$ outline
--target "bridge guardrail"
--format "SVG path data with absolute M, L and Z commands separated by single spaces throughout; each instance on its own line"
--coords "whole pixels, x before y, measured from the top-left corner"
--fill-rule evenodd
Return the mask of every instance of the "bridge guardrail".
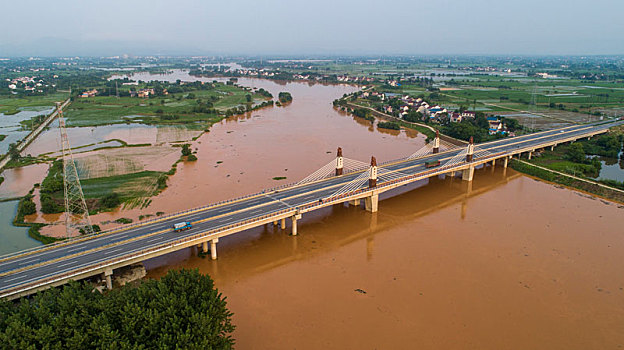
M 236 227 L 243 226 L 256 221 L 261 221 L 276 216 L 297 210 L 290 208 L 275 211 L 256 217 L 244 220 L 236 223 L 225 225 L 194 235 L 185 237 L 174 242 L 164 244 L 160 246 L 143 249 L 139 251 L 91 266 L 66 272 L 59 275 L 52 276 L 42 280 L 19 285 L 1 292 L 2 295 L 11 294 L 12 291 L 27 288 L 35 288 L 39 285 L 44 285 L 48 283 L 84 273 L 90 270 L 95 270 L 121 262 L 125 260 L 129 260 L 135 257 L 153 252 L 166 247 L 172 247 L 176 245 L 201 238 L 210 236 L 216 233 L 228 230 Z
M 213 235 L 217 233 L 237 227 L 243 226 L 253 222 L 260 221 L 286 213 L 316 207 L 337 201 L 360 193 L 369 192 L 418 177 L 422 177 L 429 174 L 440 173 L 456 168 L 461 168 L 471 163 L 464 162 L 459 164 L 439 167 L 381 183 L 374 189 L 366 188 L 362 188 L 336 196 L 320 202 L 314 202 L 293 208 L 283 209 L 227 225 L 220 226 L 201 233 L 183 238 L 174 242 L 164 244 L 160 246 L 143 249 L 139 251 L 91 266 L 71 271 L 34 282 L 24 284 L 13 287 L 2 292 L 2 295 L 13 294 L 12 291 L 27 288 L 35 288 L 50 283 L 50 281 L 60 280 L 86 272 L 90 270 L 96 270 L 108 266 L 162 249 L 171 248 L 177 245 Z M 499 152 L 477 160 L 479 162 L 486 162 L 506 154 L 508 152 Z M 180 213 L 193 211 L 198 209 L 191 209 Z M 211 207 L 218 204 L 214 204 L 205 207 Z M 235 200 L 226 200 L 225 202 L 230 202 Z M 251 195 L 241 197 L 241 198 L 250 197 Z M 264 191 L 259 193 L 263 195 Z
M 155 222 L 163 221 L 192 212 L 201 211 L 225 204 L 227 204 L 245 199 L 296 186 L 298 182 L 294 182 L 267 189 L 264 189 L 258 192 L 231 199 L 227 199 L 204 206 L 192 208 L 147 220 L 131 224 L 117 226 L 91 235 L 82 236 L 42 246 L 30 248 L 16 252 L 3 255 L 0 256 L 0 261 L 4 261 L 16 256 L 42 251 L 65 245 L 96 238 L 100 236 L 134 228 Z M 617 122 L 621 120 L 608 120 L 604 121 L 586 124 L 595 126 Z M 391 163 L 399 162 L 407 160 L 407 157 L 386 161 L 378 165 L 380 166 Z M 363 171 L 366 167 L 362 169 L 352 171 L 342 176 Z

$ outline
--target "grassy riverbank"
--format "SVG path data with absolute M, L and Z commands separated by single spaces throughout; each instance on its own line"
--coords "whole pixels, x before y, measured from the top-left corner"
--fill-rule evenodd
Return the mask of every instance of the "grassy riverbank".
M 513 159 L 509 166 L 515 170 L 534 177 L 554 183 L 577 189 L 603 197 L 617 202 L 624 203 L 624 192 L 620 191 L 616 188 L 612 188 L 580 178 L 576 178 L 570 175 L 560 173 L 547 169 L 541 167 L 537 167 L 525 161 L 520 161 Z
M 513 169 L 532 176 L 548 181 L 575 188 L 619 202 L 624 203 L 624 181 L 620 181 L 604 179 L 597 179 L 601 169 L 601 162 L 593 156 L 618 156 L 624 137 L 619 127 L 608 134 L 595 137 L 590 140 L 578 141 L 572 144 L 565 144 L 555 147 L 553 151 L 547 150 L 534 154 L 531 160 L 515 161 L 510 164 Z

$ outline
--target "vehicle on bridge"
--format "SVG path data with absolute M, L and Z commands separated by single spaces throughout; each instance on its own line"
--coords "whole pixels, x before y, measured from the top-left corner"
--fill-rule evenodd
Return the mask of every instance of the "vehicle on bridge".
M 425 162 L 425 166 L 426 168 L 430 168 L 435 167 L 440 165 L 440 161 L 438 160 L 436 161 L 431 161 Z
M 192 224 L 189 222 L 181 222 L 173 225 L 173 228 L 175 232 L 179 232 L 192 228 Z

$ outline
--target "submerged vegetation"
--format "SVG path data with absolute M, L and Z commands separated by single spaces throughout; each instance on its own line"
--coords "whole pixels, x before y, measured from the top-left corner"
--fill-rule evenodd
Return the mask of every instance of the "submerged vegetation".
M 279 92 L 278 97 L 279 102 L 283 104 L 286 103 L 291 102 L 292 100 L 292 95 L 288 92 Z
M 395 122 L 380 122 L 377 124 L 378 128 L 394 130 L 400 130 L 401 128 L 399 124 Z

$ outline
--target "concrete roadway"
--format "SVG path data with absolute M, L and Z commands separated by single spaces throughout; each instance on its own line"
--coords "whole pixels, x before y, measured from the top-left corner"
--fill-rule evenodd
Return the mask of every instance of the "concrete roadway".
M 75 243 L 62 245 L 50 249 L 45 247 L 30 254 L 17 255 L 0 261 L 0 292 L 29 282 L 90 266 L 148 248 L 162 246 L 185 237 L 282 210 L 316 202 L 321 199 L 329 197 L 347 183 L 359 176 L 359 172 L 299 186 L 261 194 L 238 201 L 224 204 L 137 227 L 133 227 L 119 232 L 105 234 Z M 542 145 L 570 137 L 583 135 L 623 123 L 621 120 L 613 123 L 599 125 L 593 124 L 575 126 L 476 145 L 476 150 L 486 150 L 492 154 L 505 151 L 510 152 L 527 147 L 538 148 Z M 446 161 L 462 151 L 464 147 L 407 161 L 400 161 L 379 166 L 387 170 L 400 172 L 407 175 L 419 173 L 425 170 L 424 161 L 439 160 L 443 166 Z M 200 222 L 194 223 L 192 229 L 181 232 L 173 232 L 172 224 L 183 221 Z

